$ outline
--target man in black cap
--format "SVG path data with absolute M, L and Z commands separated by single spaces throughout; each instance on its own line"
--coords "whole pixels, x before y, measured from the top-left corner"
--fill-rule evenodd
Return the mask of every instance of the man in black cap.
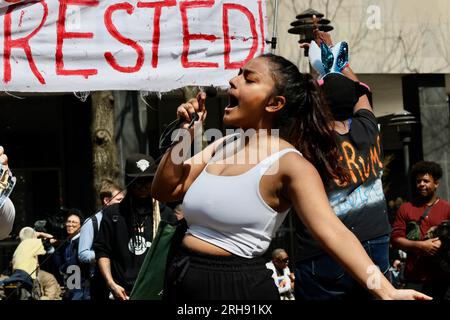
M 98 260 L 99 269 L 115 299 L 127 300 L 149 248 L 154 237 L 161 218 L 173 222 L 177 220 L 169 207 L 159 203 L 151 197 L 151 186 L 156 168 L 153 158 L 142 154 L 133 154 L 126 159 L 125 176 L 125 183 L 127 187 L 127 193 L 125 197 L 120 203 L 109 206 L 104 209 L 103 218 L 99 232 L 94 244 L 95 254 Z

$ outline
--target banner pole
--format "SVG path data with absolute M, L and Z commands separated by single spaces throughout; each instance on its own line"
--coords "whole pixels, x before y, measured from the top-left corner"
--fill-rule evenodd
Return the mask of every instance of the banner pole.
M 272 34 L 271 45 L 271 50 L 274 55 L 276 49 L 277 43 L 277 30 L 278 26 L 277 25 L 278 15 L 278 11 L 279 1 L 277 0 L 275 0 L 274 7 L 274 17 Z

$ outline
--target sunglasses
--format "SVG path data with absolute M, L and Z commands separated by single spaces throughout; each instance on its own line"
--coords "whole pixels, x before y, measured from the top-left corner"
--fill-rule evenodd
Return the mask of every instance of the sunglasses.
M 286 258 L 282 259 L 277 259 L 282 262 L 287 263 L 289 262 L 289 258 Z
M 138 186 L 142 186 L 144 185 L 151 184 L 153 180 L 153 177 L 144 177 L 140 178 L 137 178 L 133 183 L 133 185 Z

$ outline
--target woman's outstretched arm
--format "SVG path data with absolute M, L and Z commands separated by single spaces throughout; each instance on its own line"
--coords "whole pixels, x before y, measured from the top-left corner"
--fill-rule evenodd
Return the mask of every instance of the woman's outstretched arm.
M 321 178 L 313 165 L 299 155 L 295 154 L 289 154 L 281 159 L 281 168 L 287 195 L 299 217 L 326 251 L 331 255 L 358 281 L 377 298 L 387 300 L 396 299 L 403 300 L 416 299 L 427 300 L 431 298 L 413 290 L 396 290 L 371 260 L 357 238 L 349 231 L 332 210 L 325 192 Z

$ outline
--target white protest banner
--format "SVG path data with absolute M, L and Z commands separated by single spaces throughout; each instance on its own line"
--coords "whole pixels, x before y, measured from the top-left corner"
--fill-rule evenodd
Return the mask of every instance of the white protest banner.
M 1 91 L 36 92 L 90 91 L 97 90 L 130 90 L 167 91 L 187 85 L 213 86 L 226 86 L 229 80 L 246 61 L 266 51 L 267 21 L 265 0 L 164 0 L 160 1 L 116 0 L 8 0 L 0 0 L 0 51 L 4 52 L 0 57 Z

